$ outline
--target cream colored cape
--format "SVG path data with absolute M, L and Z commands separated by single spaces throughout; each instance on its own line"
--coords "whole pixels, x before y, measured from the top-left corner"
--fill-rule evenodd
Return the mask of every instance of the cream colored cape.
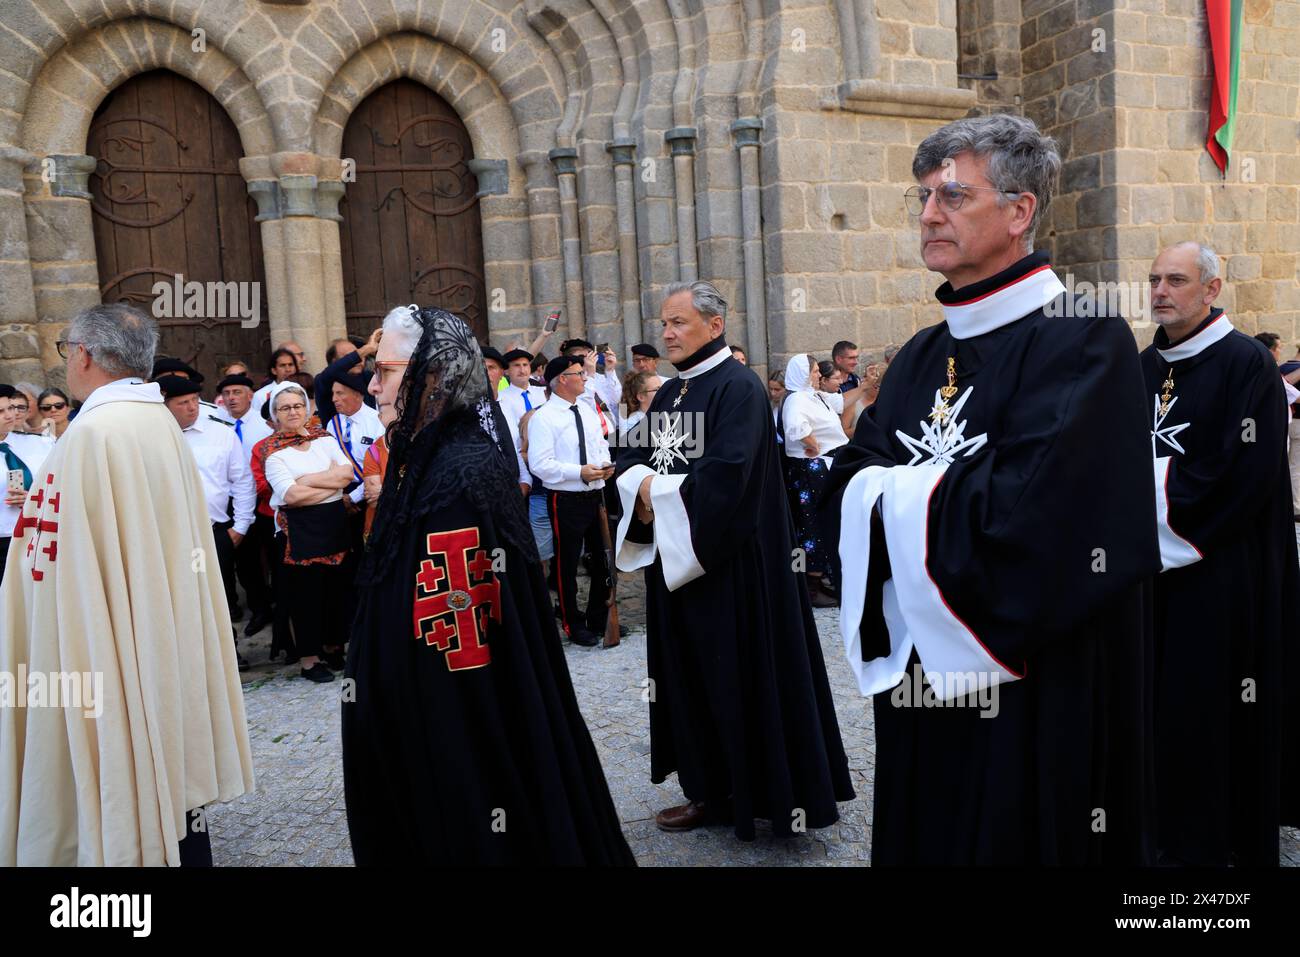
M 96 389 L 35 476 L 12 542 L 0 595 L 0 670 L 16 676 L 18 671 L 103 673 L 102 715 L 87 718 L 83 707 L 0 707 L 0 865 L 178 865 L 186 811 L 217 801 L 228 801 L 253 789 L 252 762 L 231 626 L 198 468 L 156 386 L 123 379 Z

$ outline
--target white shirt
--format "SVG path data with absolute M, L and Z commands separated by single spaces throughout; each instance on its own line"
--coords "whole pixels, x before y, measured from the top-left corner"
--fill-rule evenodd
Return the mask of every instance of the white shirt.
M 533 481 L 522 453 L 521 437 L 515 420 L 506 412 L 505 416 L 507 424 L 515 448 L 519 484 L 530 486 L 530 494 Z
M 802 439 L 811 435 L 817 443 L 820 457 L 826 457 L 829 452 L 847 443 L 848 439 L 842 427 L 839 416 L 830 406 L 831 394 L 803 390 L 789 394 L 783 409 L 783 420 L 785 432 L 785 454 L 793 458 L 808 458 Z
M 55 440 L 51 437 L 40 435 L 11 432 L 0 441 L 7 443 L 12 453 L 22 460 L 32 474 L 34 488 L 39 482 L 38 472 L 43 462 L 53 448 Z M 0 537 L 12 537 L 14 529 L 22 511 L 21 506 L 10 506 L 0 501 Z M 2 488 L 7 491 L 7 467 L 0 463 L 0 468 L 4 468 L 6 481 Z
M 385 433 L 385 429 L 375 409 L 363 403 L 358 411 L 350 416 L 338 412 L 325 428 L 336 438 L 341 449 L 350 454 L 358 482 L 363 470 L 365 454 L 373 443 Z M 348 495 L 355 504 L 364 500 L 364 486 L 360 485 Z
M 498 399 L 508 422 L 517 427 L 519 421 L 528 410 L 541 407 L 547 401 L 544 388 L 530 385 L 526 391 L 510 383 L 507 388 L 498 393 Z
M 614 423 L 618 422 L 622 396 L 622 383 L 616 374 L 612 372 L 601 373 L 597 372 L 588 380 L 588 387 L 593 388 L 613 413 Z
M 283 504 L 286 493 L 299 477 L 324 471 L 336 464 L 352 464 L 336 440 L 331 435 L 282 449 L 268 457 L 265 464 L 265 474 L 272 491 L 270 505 L 277 512 L 276 519 L 278 528 L 278 514 Z M 333 502 L 342 498 L 342 490 L 337 490 L 322 502 Z
M 246 464 L 250 464 L 252 452 L 257 443 L 271 435 L 274 431 L 260 415 L 260 407 L 255 402 L 246 413 L 236 421 L 236 434 L 242 445 Z
M 272 381 L 254 392 L 251 408 L 251 411 L 260 418 L 262 407 L 268 399 L 271 391 L 278 382 Z
M 255 484 L 242 447 L 233 427 L 222 420 L 214 420 L 202 409 L 194 424 L 183 431 L 183 435 L 195 458 L 203 483 L 209 518 L 214 524 L 229 521 L 228 506 L 233 498 L 234 504 L 233 530 L 241 535 L 246 533 L 253 520 L 256 497 Z
M 572 409 L 577 408 L 582 419 L 588 465 L 604 465 L 612 462 L 607 442 L 602 433 L 598 418 L 590 406 L 580 399 L 575 405 L 554 394 L 530 419 L 528 425 L 529 467 L 548 490 L 581 492 L 603 488 L 605 482 L 599 479 L 591 483 L 582 482 L 577 428 Z

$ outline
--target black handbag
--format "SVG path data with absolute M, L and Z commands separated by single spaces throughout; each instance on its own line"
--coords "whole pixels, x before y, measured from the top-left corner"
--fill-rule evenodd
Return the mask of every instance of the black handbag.
M 341 498 L 334 501 L 305 506 L 282 508 L 282 513 L 286 518 L 288 539 L 286 557 L 293 561 L 302 561 L 336 554 L 348 550 L 349 544 L 345 505 Z

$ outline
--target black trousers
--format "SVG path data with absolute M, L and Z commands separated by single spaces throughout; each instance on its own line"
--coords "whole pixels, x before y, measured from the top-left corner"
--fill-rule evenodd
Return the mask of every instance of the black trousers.
M 559 492 L 547 489 L 546 494 L 547 506 L 555 542 L 555 568 L 559 586 L 560 607 L 566 634 L 572 635 L 574 629 L 583 624 L 592 631 L 603 633 L 608 611 L 606 606 L 609 590 L 608 571 L 599 523 L 603 493 L 599 489 L 588 492 Z M 592 577 L 585 616 L 578 612 L 576 573 L 578 561 L 584 545 L 591 558 Z
M 0 537 L 0 583 L 3 583 L 5 565 L 7 564 L 7 555 L 13 538 L 9 536 Z
M 239 607 L 238 596 L 236 590 L 235 547 L 228 533 L 234 523 L 230 521 L 212 523 L 212 527 L 220 573 L 231 613 L 234 615 Z
M 341 646 L 346 642 L 348 622 L 345 617 L 346 593 L 346 579 L 342 566 L 281 564 L 278 577 L 277 610 L 283 606 L 292 622 L 295 645 L 300 657 L 320 656 L 324 644 Z
M 270 566 L 274 528 L 273 519 L 259 513 L 235 552 L 235 567 L 239 584 L 243 587 L 250 611 L 254 614 L 270 615 L 272 600 L 267 578 L 267 570 Z

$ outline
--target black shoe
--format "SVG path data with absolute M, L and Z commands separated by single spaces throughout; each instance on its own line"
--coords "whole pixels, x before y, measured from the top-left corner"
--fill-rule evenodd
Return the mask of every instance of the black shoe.
M 324 663 L 319 661 L 309 669 L 300 669 L 300 673 L 301 677 L 317 683 L 327 683 L 334 680 L 335 676 Z
M 254 635 L 272 622 L 271 615 L 264 613 L 258 612 L 253 614 L 244 629 L 244 636 L 247 637 Z
M 586 647 L 591 647 L 601 643 L 602 636 L 584 627 L 580 627 L 573 630 L 569 636 L 569 640 L 575 644 Z
M 237 651 L 237 656 L 238 672 L 245 672 L 249 670 L 250 666 L 249 662 Z
M 342 671 L 345 666 L 345 656 L 343 651 L 336 651 L 334 652 L 323 652 L 321 658 L 329 668 L 335 671 Z

